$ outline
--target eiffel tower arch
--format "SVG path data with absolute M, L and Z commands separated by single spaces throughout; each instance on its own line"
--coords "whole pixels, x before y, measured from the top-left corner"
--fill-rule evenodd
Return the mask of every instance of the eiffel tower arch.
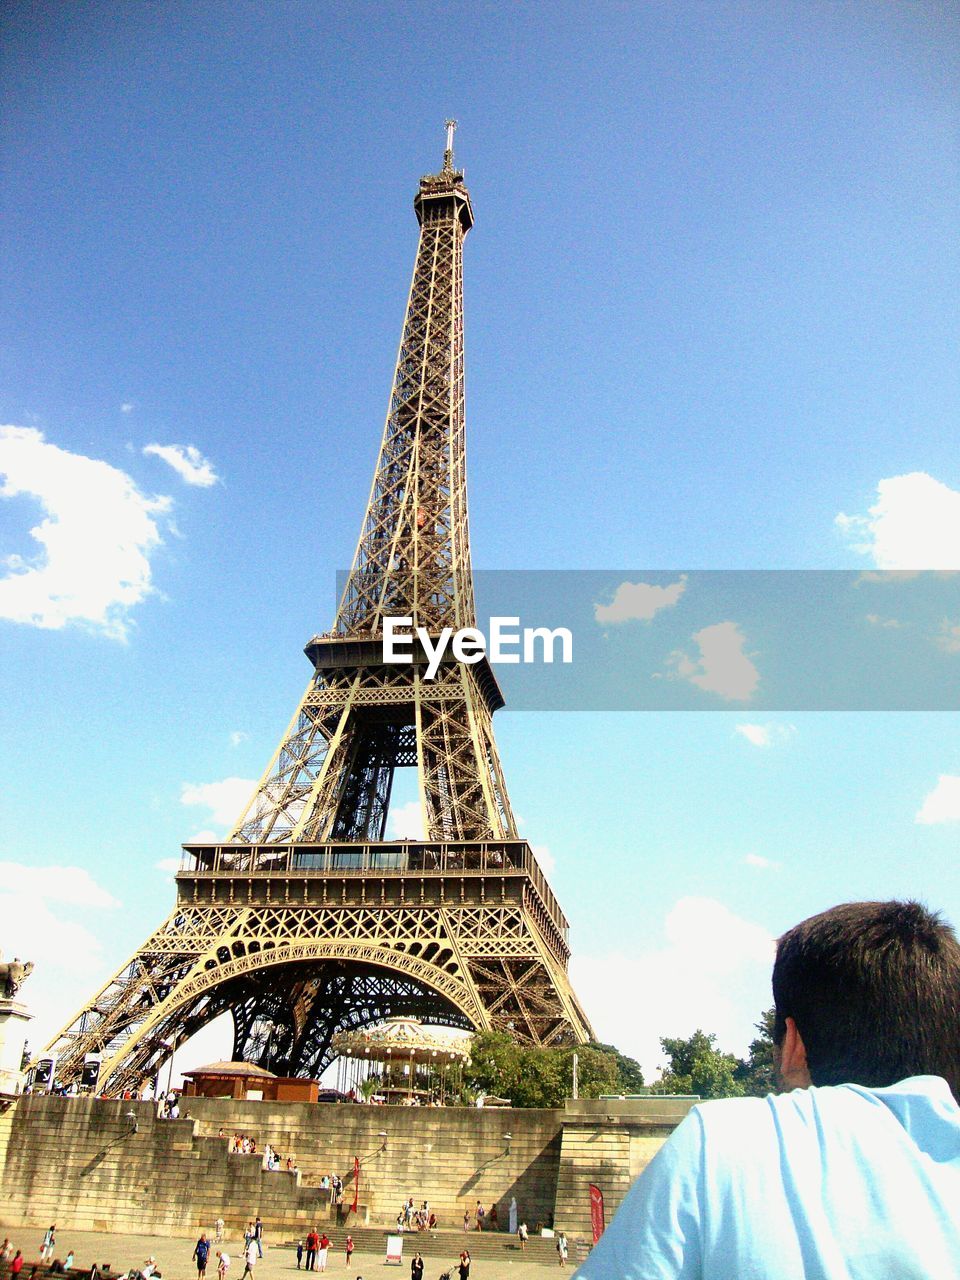
M 175 906 L 168 918 L 50 1043 L 60 1080 L 78 1080 L 87 1054 L 102 1055 L 99 1088 L 116 1094 L 153 1076 L 177 1045 L 226 1011 L 234 1018 L 234 1055 L 287 1074 L 316 1075 L 332 1060 L 332 1035 L 399 1014 L 459 1027 L 507 1030 L 523 1042 L 544 1045 L 586 1041 L 592 1030 L 568 982 L 567 921 L 527 842 L 517 835 L 491 720 L 504 700 L 489 662 L 466 664 L 447 657 L 431 681 L 422 648 L 408 665 L 383 661 L 383 621 L 405 616 L 435 639 L 443 628 L 475 626 L 466 498 L 462 247 L 474 215 L 462 173 L 454 168 L 451 120 L 442 170 L 422 178 L 413 204 L 421 230 L 385 427 L 358 546 L 331 631 L 313 637 L 304 649 L 314 668 L 303 697 L 252 796 L 226 841 L 184 845 Z M 387 841 L 385 833 L 395 770 L 416 767 L 425 840 Z

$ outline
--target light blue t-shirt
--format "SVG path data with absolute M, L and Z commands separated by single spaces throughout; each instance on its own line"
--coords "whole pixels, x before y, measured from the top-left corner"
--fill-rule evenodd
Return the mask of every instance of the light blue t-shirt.
M 784 1095 L 710 1102 L 694 1107 L 633 1186 L 606 1232 L 576 1275 L 584 1280 L 851 1280 L 950 1280 L 960 1276 L 960 1110 L 943 1078 L 921 1075 L 878 1090 L 852 1085 L 799 1089 Z

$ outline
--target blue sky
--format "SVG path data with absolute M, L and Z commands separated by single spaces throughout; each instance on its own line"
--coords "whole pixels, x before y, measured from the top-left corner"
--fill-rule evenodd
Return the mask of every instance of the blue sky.
M 946 5 L 775 4 L 512 5 L 8 4 L 0 70 L 0 138 L 4 167 L 0 336 L 0 536 L 0 848 L 5 949 L 45 959 L 31 979 L 38 1043 L 161 921 L 173 899 L 167 864 L 183 840 L 230 825 L 241 783 L 261 773 L 310 674 L 301 646 L 332 619 L 335 575 L 351 558 L 376 454 L 416 242 L 412 200 L 419 174 L 438 168 L 449 114 L 478 219 L 466 245 L 468 443 L 474 566 L 484 569 L 698 570 L 960 568 L 958 150 L 960 23 Z M 575 982 L 600 1034 L 654 1063 L 657 1037 L 706 1026 L 739 1051 L 767 998 L 769 939 L 802 915 L 847 898 L 918 894 L 959 923 L 960 748 L 956 714 L 757 713 L 703 692 L 702 713 L 499 713 L 496 727 L 513 801 L 571 919 Z

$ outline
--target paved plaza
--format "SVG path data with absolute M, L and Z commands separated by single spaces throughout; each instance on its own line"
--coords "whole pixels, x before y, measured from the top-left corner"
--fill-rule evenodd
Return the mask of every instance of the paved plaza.
M 183 1237 L 63 1230 L 57 1232 L 56 1257 L 63 1259 L 71 1248 L 75 1254 L 75 1269 L 88 1271 L 91 1263 L 110 1264 L 112 1275 L 122 1274 L 153 1256 L 164 1280 L 196 1280 L 196 1266 L 192 1254 L 197 1234 Z M 354 1252 L 349 1269 L 342 1251 L 330 1252 L 326 1275 L 368 1279 L 374 1275 L 409 1277 L 410 1261 L 417 1249 L 415 1238 L 405 1243 L 402 1265 L 386 1264 L 384 1252 Z M 496 1280 L 502 1276 L 514 1280 L 526 1280 L 559 1271 L 556 1259 L 535 1261 L 517 1252 L 515 1257 L 472 1259 L 470 1280 Z M 270 1247 L 268 1238 L 264 1256 L 255 1266 L 255 1280 L 293 1280 L 298 1274 L 294 1250 L 282 1246 Z M 9 1236 L 14 1248 L 21 1248 L 29 1263 L 37 1260 L 44 1229 L 3 1222 L 0 1226 L 0 1234 Z M 457 1280 L 456 1266 L 463 1240 L 472 1243 L 471 1237 L 450 1233 L 450 1257 L 425 1257 L 424 1280 L 436 1280 L 445 1271 L 451 1271 L 451 1280 Z M 222 1246 L 213 1245 L 206 1280 L 216 1280 L 215 1248 L 225 1248 L 231 1259 L 229 1280 L 238 1280 L 243 1270 L 243 1240 L 228 1235 Z M 573 1260 L 564 1270 L 570 1276 L 574 1269 Z

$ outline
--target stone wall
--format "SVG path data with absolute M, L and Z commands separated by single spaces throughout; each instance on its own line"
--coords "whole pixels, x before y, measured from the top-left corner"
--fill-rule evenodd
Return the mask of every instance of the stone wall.
M 695 1099 L 651 1097 L 627 1100 L 590 1099 L 567 1103 L 564 1118 L 560 1164 L 556 1196 L 556 1219 L 574 1237 L 589 1237 L 591 1233 L 589 1183 L 595 1183 L 603 1192 L 606 1223 L 610 1222 L 632 1183 L 694 1103 Z
M 531 1230 L 554 1220 L 573 1235 L 589 1235 L 588 1183 L 593 1180 L 605 1190 L 608 1220 L 631 1182 L 690 1104 L 669 1107 L 661 1100 L 568 1103 L 566 1110 L 384 1107 L 185 1098 L 183 1119 L 158 1121 L 152 1104 L 30 1095 L 0 1118 L 0 1162 L 5 1121 L 10 1135 L 0 1177 L 0 1220 L 43 1227 L 56 1220 L 63 1228 L 117 1231 L 152 1231 L 188 1235 L 221 1217 L 235 1231 L 259 1211 L 273 1240 L 302 1235 L 311 1224 L 331 1221 L 329 1199 L 318 1190 L 321 1174 L 338 1172 L 345 1180 L 345 1204 L 352 1203 L 354 1156 L 361 1158 L 359 1221 L 392 1224 L 405 1197 L 429 1200 L 444 1229 L 459 1228 L 465 1209 L 473 1217 L 477 1199 L 489 1210 L 494 1203 L 505 1227 L 512 1197 Z M 238 1132 L 254 1138 L 260 1152 L 269 1141 L 282 1156 L 296 1159 L 298 1174 L 264 1171 L 260 1158 L 231 1153 L 229 1140 Z

